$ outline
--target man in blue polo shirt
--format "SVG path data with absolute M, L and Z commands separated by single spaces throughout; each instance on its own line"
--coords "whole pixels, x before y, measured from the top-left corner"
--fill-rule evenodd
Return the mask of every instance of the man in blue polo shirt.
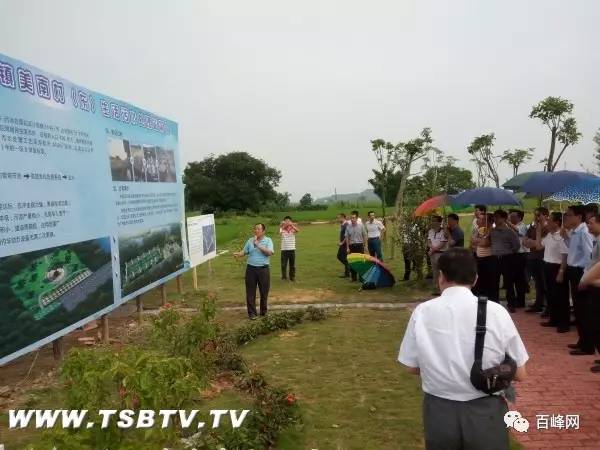
M 234 253 L 234 257 L 241 257 L 248 256 L 245 278 L 246 294 L 248 316 L 252 321 L 257 317 L 256 305 L 256 291 L 257 285 L 260 296 L 260 315 L 263 316 L 267 314 L 267 302 L 270 285 L 269 257 L 274 254 L 274 249 L 272 239 L 265 236 L 265 224 L 259 223 L 254 226 L 254 236 L 247 241 L 242 251 Z

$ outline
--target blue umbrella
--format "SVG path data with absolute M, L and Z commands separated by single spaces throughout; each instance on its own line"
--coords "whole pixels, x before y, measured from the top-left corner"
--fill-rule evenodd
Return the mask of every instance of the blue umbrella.
M 548 200 L 578 202 L 585 204 L 596 203 L 600 203 L 600 178 L 589 178 L 575 184 L 568 186 L 553 194 Z
M 548 172 L 542 172 L 532 176 L 522 185 L 521 190 L 533 195 L 545 195 L 552 194 L 568 186 L 573 185 L 581 181 L 592 178 L 598 178 L 593 175 L 583 172 L 572 171 L 562 170 L 564 171 Z
M 468 190 L 451 197 L 451 205 L 472 205 L 476 204 L 491 205 L 519 205 L 520 203 L 519 199 L 511 192 L 501 188 L 485 187 Z
M 378 287 L 392 287 L 395 283 L 395 279 L 390 270 L 378 260 L 375 260 L 375 262 L 371 268 L 365 272 L 361 279 L 363 282 L 362 289 L 374 289 Z
M 502 185 L 503 188 L 511 190 L 515 192 L 521 192 L 521 189 L 524 183 L 528 180 L 534 175 L 545 172 L 539 171 L 533 172 L 524 172 L 517 175 L 508 180 L 504 183 Z

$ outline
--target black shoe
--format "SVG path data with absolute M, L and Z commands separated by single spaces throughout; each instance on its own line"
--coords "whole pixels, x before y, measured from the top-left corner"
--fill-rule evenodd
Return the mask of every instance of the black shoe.
M 557 333 L 565 333 L 570 332 L 570 327 L 566 326 L 568 327 L 557 327 Z
M 546 321 L 548 322 L 541 322 L 540 325 L 544 327 L 554 327 L 558 326 L 554 323 L 550 321 Z
M 516 311 L 515 307 L 511 306 L 507 306 L 509 307 L 507 308 L 510 314 L 511 313 L 515 313 Z
M 543 311 L 542 308 L 537 307 L 533 306 L 534 307 L 530 307 L 525 310 L 526 313 L 538 313 Z
M 595 353 L 595 351 L 585 351 L 578 349 L 577 350 L 573 350 L 569 352 L 571 355 L 575 356 L 594 355 Z
M 600 365 L 600 360 L 594 360 L 594 364 L 596 364 Z
M 438 291 L 433 291 L 432 290 L 431 295 L 437 296 L 439 296 L 442 294 Z
M 591 372 L 594 373 L 600 373 L 600 365 L 595 365 L 597 366 L 592 366 L 590 369 Z
M 294 282 L 295 282 L 295 278 L 290 278 L 289 281 Z
M 405 277 L 401 280 L 404 281 L 409 281 L 410 279 L 410 277 Z
M 579 345 L 577 344 L 569 344 L 566 346 L 570 349 L 579 349 Z
M 249 320 L 257 320 L 257 316 L 253 315 L 255 316 L 249 316 Z

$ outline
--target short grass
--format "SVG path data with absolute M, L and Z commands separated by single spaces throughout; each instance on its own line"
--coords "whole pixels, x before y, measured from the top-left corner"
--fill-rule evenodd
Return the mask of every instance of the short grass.
M 335 224 L 301 225 L 301 230 L 297 237 L 297 252 L 296 259 L 297 273 L 295 282 L 281 280 L 280 249 L 280 239 L 275 227 L 267 228 L 267 235 L 273 238 L 276 253 L 271 259 L 271 287 L 269 297 L 269 303 L 294 303 L 403 302 L 423 299 L 423 293 L 431 291 L 431 283 L 412 281 L 408 282 L 398 281 L 394 287 L 367 291 L 359 291 L 360 283 L 341 278 L 343 267 L 336 258 L 338 245 L 339 226 Z M 204 291 L 216 292 L 219 306 L 245 306 L 245 293 L 244 276 L 246 264 L 245 259 L 236 260 L 231 253 L 241 250 L 246 239 L 251 236 L 251 226 L 241 237 L 218 247 L 218 251 L 227 250 L 229 252 L 219 256 L 211 262 L 212 272 L 206 263 L 197 268 L 200 288 Z M 393 260 L 389 260 L 389 249 L 385 249 L 384 257 L 396 279 L 401 281 L 404 271 L 403 258 L 398 250 Z M 201 298 L 192 291 L 192 273 L 188 272 L 182 276 L 185 290 L 184 301 L 191 306 L 197 306 Z M 156 290 L 144 295 L 144 304 L 156 306 L 160 295 Z M 179 301 L 174 282 L 170 282 L 167 287 L 173 301 Z M 217 225 L 217 236 L 221 227 Z
M 418 378 L 406 373 L 395 360 L 409 314 L 405 311 L 345 310 L 340 317 L 328 319 L 324 322 L 304 324 L 292 330 L 259 339 L 245 348 L 243 354 L 249 363 L 264 373 L 269 381 L 280 386 L 286 386 L 297 395 L 303 415 L 303 424 L 283 431 L 277 446 L 280 450 L 305 449 L 415 449 L 423 447 L 421 409 L 422 395 Z
M 283 431 L 277 444 L 279 450 L 329 449 L 350 450 L 388 449 L 392 450 L 419 449 L 424 448 L 422 416 L 422 394 L 419 378 L 404 371 L 397 361 L 397 354 L 409 315 L 408 311 L 345 310 L 340 317 L 332 318 L 320 323 L 307 323 L 289 331 L 263 337 L 245 347 L 243 354 L 249 364 L 263 372 L 269 381 L 279 386 L 285 386 L 297 396 L 303 416 L 302 423 Z M 516 442 L 511 442 L 511 449 L 521 448 Z

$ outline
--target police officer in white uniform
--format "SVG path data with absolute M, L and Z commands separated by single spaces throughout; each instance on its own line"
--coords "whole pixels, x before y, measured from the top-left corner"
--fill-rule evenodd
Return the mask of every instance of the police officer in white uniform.
M 509 448 L 508 431 L 503 419 L 508 408 L 503 395 L 488 395 L 474 387 L 469 379 L 474 358 L 478 300 L 470 291 L 476 280 L 476 262 L 469 249 L 453 248 L 442 254 L 439 259 L 439 285 L 441 296 L 418 305 L 412 314 L 401 345 L 398 360 L 413 374 L 420 375 L 424 394 L 423 415 L 427 450 L 471 449 L 476 450 L 505 450 Z M 514 380 L 521 381 L 525 376 L 525 365 L 528 355 L 517 330 L 507 310 L 498 303 L 490 301 L 487 305 L 487 313 L 485 343 L 482 361 L 483 370 L 500 364 L 508 353 L 516 362 L 517 370 Z

